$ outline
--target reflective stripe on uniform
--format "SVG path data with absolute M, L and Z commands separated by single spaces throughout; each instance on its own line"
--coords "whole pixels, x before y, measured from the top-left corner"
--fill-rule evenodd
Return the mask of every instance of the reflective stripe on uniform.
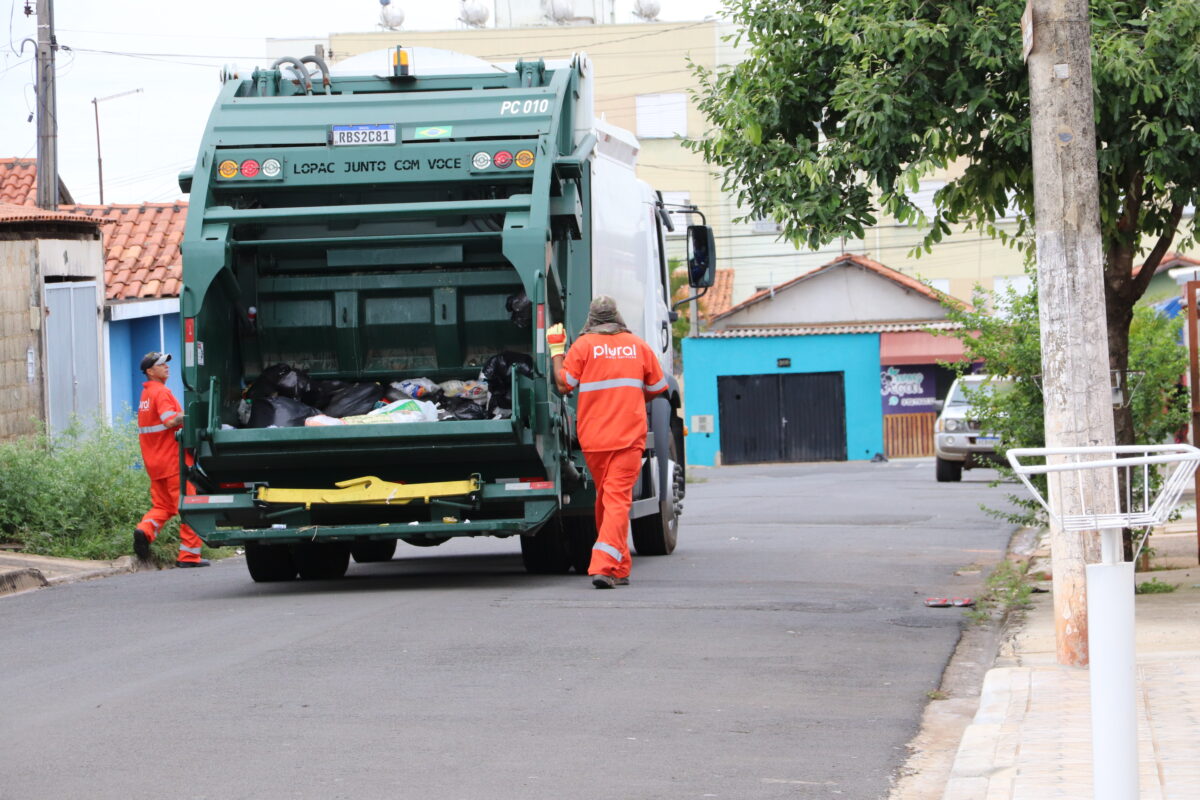
M 174 418 L 179 412 L 169 410 L 160 414 L 160 419 L 165 422 L 170 420 Z
M 568 385 L 573 388 L 579 385 L 579 379 L 564 369 L 563 374 Z
M 643 389 L 644 384 L 640 379 L 626 378 L 604 380 L 584 383 L 579 386 L 579 391 L 583 392 L 603 390 L 615 388 L 630 387 L 639 389 Z
M 665 377 L 652 385 L 642 385 L 645 392 L 656 392 L 667 388 L 667 384 Z
M 181 545 L 179 549 L 182 552 L 193 553 L 191 554 L 199 555 L 202 553 L 201 548 L 197 547 L 189 547 Z
M 621 552 L 616 548 L 609 544 L 601 542 L 596 542 L 593 546 L 592 550 L 599 550 L 613 557 L 617 562 L 621 562 L 623 560 Z
M 167 425 L 154 425 L 156 426 L 139 427 L 139 434 L 151 434 L 168 430 Z

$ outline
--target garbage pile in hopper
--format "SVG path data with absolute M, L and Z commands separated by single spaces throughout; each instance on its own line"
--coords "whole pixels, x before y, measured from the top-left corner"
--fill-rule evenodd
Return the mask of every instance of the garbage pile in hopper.
M 505 351 L 488 358 L 477 379 L 436 382 L 424 377 L 400 379 L 384 383 L 313 379 L 302 369 L 282 363 L 269 366 L 245 391 L 238 410 L 239 419 L 243 426 L 253 428 L 378 424 L 431 421 L 503 419 L 511 416 L 511 373 L 514 368 L 524 375 L 532 375 L 532 359 L 526 354 Z

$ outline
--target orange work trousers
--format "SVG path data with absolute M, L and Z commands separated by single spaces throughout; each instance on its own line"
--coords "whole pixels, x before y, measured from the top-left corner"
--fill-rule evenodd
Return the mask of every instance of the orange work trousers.
M 630 576 L 631 567 L 629 544 L 629 515 L 632 502 L 632 490 L 642 465 L 643 445 L 611 451 L 584 451 L 585 460 L 596 487 L 595 517 L 598 536 L 593 548 L 588 571 L 589 575 L 605 574 L 618 578 Z
M 163 525 L 178 513 L 179 501 L 179 480 L 178 476 L 151 480 L 150 493 L 152 507 L 143 517 L 136 527 L 144 533 L 151 542 L 155 540 Z M 178 561 L 185 562 L 200 562 L 202 541 L 190 526 L 181 523 L 180 530 L 180 545 Z M 190 495 L 194 490 L 189 482 L 187 489 Z

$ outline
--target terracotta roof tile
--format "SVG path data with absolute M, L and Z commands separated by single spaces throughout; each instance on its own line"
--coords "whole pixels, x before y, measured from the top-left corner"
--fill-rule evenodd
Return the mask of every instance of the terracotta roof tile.
M 67 212 L 67 219 L 89 219 L 100 224 L 104 238 L 106 297 L 110 300 L 146 299 L 179 296 L 182 264 L 180 250 L 187 211 L 187 202 L 180 201 L 173 203 L 159 203 L 96 205 L 60 205 L 60 211 Z M 36 159 L 0 158 L 0 204 L 36 207 Z M 63 189 L 63 198 L 70 198 Z
M 0 203 L 23 206 L 36 206 L 36 161 L 32 160 L 12 158 L 0 159 Z
M 108 206 L 81 205 L 72 207 L 79 212 L 114 224 L 104 226 L 106 257 L 105 272 L 107 300 L 147 299 L 179 296 L 182 265 L 180 246 L 187 213 L 187 202 L 171 203 L 147 203 L 139 205 L 120 204 Z
M 95 228 L 100 222 L 87 216 L 65 211 L 49 211 L 33 206 L 0 203 L 0 225 L 9 224 L 18 224 L 28 222 L 50 222 L 76 224 Z

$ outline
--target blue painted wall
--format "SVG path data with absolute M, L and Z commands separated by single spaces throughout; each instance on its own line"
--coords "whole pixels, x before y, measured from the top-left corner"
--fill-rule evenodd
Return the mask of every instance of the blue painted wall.
M 717 388 L 717 376 L 823 372 L 844 372 L 848 460 L 867 460 L 884 451 L 882 414 L 880 404 L 880 358 L 878 334 L 827 335 L 741 338 L 685 338 L 683 342 L 685 424 L 690 426 L 693 415 L 713 415 L 716 430 L 711 435 L 690 431 L 686 441 L 687 464 L 712 466 L 720 446 L 720 419 Z M 791 367 L 781 368 L 776 365 L 779 358 L 791 358 Z
M 179 313 L 163 315 L 160 336 L 160 316 L 154 316 L 109 322 L 109 367 L 112 390 L 112 417 L 114 421 L 122 420 L 128 412 L 135 413 L 145 377 L 138 368 L 142 357 L 148 352 L 164 350 L 172 354 L 171 373 L 167 385 L 182 404 L 183 388 L 181 377 L 181 338 Z

